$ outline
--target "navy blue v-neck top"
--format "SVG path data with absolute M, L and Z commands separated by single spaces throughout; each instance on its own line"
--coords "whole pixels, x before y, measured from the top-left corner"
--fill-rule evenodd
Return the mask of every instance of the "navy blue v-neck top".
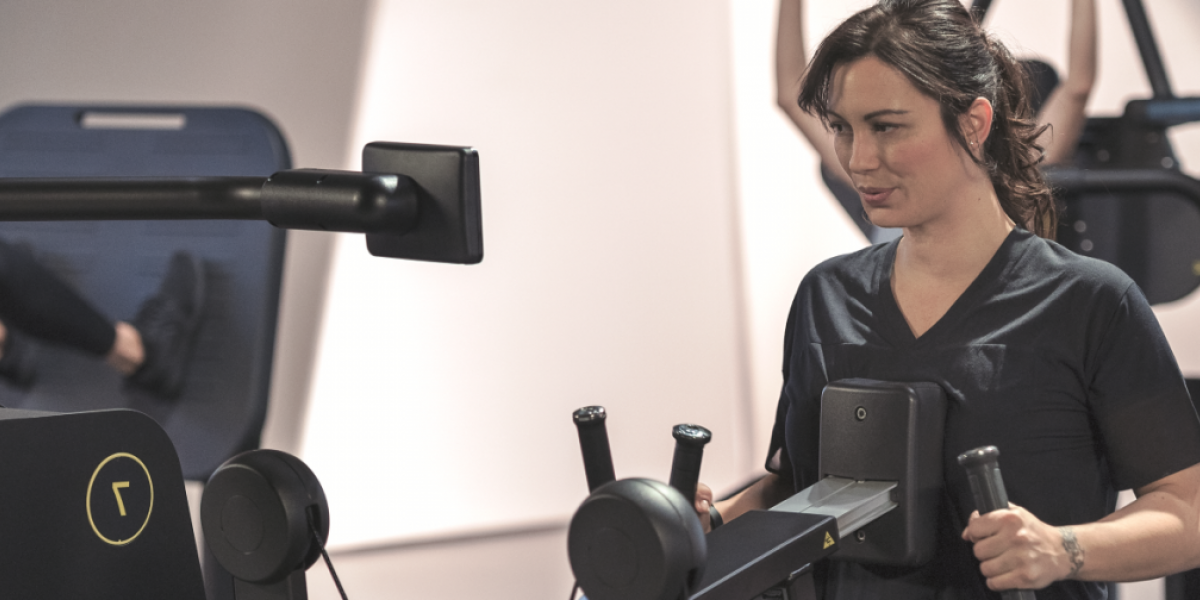
M 918 338 L 914 336 L 892 294 L 890 281 L 898 240 L 826 261 L 812 270 L 801 283 L 789 316 L 785 341 L 784 380 L 767 467 L 792 481 L 797 491 L 817 481 L 820 394 L 826 383 L 847 378 L 936 382 L 946 391 L 949 406 L 945 424 L 943 462 L 946 490 L 940 513 L 938 554 L 930 564 L 916 569 L 881 568 L 834 561 L 823 574 L 825 599 L 861 598 L 962 600 L 990 597 L 969 546 L 959 538 L 974 505 L 967 479 L 955 459 L 963 451 L 989 444 L 1001 448 L 1001 467 L 1010 499 L 1053 526 L 1096 521 L 1114 510 L 1116 490 L 1140 487 L 1200 462 L 1200 424 L 1175 359 L 1145 298 L 1130 278 L 1110 264 L 1081 256 L 1019 228 L 1008 236 L 986 267 L 936 324 Z M 1103 584 L 1065 581 L 1038 592 L 1039 600 L 1106 598 Z

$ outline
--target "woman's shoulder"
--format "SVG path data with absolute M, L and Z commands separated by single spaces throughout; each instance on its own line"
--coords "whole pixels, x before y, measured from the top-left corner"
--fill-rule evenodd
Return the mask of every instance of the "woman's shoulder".
M 1111 263 L 1092 257 L 1079 254 L 1054 241 L 1028 234 L 1028 238 L 1020 242 L 1025 248 L 1019 260 L 1021 277 L 1043 282 L 1051 281 L 1063 288 L 1076 288 L 1085 293 L 1123 295 L 1134 285 L 1134 281 L 1123 271 Z
M 826 259 L 811 269 L 804 279 L 823 280 L 838 280 L 843 281 L 872 276 L 877 268 L 889 262 L 894 253 L 895 240 L 873 245 L 851 253 L 839 255 Z
M 831 296 L 855 296 L 873 293 L 880 279 L 881 270 L 891 264 L 896 241 L 873 245 L 851 253 L 835 256 L 819 263 L 806 274 L 800 283 L 796 299 L 818 295 Z

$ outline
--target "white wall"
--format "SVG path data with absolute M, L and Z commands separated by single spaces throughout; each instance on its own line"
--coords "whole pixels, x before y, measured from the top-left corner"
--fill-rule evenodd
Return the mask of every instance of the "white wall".
M 358 143 L 379 139 L 474 145 L 482 165 L 485 258 L 480 266 L 463 267 L 382 260 L 367 256 L 349 235 L 337 247 L 303 456 L 323 479 L 338 521 L 330 542 L 338 547 L 566 521 L 587 492 L 571 412 L 593 403 L 607 406 L 617 475 L 667 478 L 673 452 L 672 425 L 686 421 L 706 425 L 715 432 L 705 457 L 705 479 L 721 489 L 739 482 L 752 471 L 742 350 L 738 230 L 732 164 L 728 9 L 725 3 L 678 0 L 565 3 L 555 0 L 445 0 L 437 3 L 388 0 L 377 3 L 355 138 Z

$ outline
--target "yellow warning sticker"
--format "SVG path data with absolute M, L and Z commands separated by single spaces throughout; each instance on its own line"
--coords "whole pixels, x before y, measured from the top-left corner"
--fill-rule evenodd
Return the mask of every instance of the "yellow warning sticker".
M 835 544 L 835 542 L 829 532 L 826 532 L 825 535 L 823 549 L 827 549 Z

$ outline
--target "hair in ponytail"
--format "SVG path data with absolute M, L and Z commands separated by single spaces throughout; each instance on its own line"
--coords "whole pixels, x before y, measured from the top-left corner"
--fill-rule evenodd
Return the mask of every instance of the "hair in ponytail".
M 1002 208 L 1013 221 L 1040 236 L 1053 239 L 1057 226 L 1057 208 L 1038 165 L 1042 161 L 1042 149 L 1035 141 L 1045 128 L 1037 125 L 1028 97 L 1028 75 L 1004 46 L 981 30 L 959 0 L 881 0 L 878 4 L 857 13 L 841 24 L 820 44 L 806 72 L 798 102 L 801 108 L 827 121 L 832 79 L 836 67 L 871 55 L 905 75 L 917 89 L 940 103 L 942 119 L 949 134 L 976 162 L 987 168 Z M 959 119 L 980 96 L 993 105 L 993 123 L 980 158 L 975 157 L 959 125 Z

